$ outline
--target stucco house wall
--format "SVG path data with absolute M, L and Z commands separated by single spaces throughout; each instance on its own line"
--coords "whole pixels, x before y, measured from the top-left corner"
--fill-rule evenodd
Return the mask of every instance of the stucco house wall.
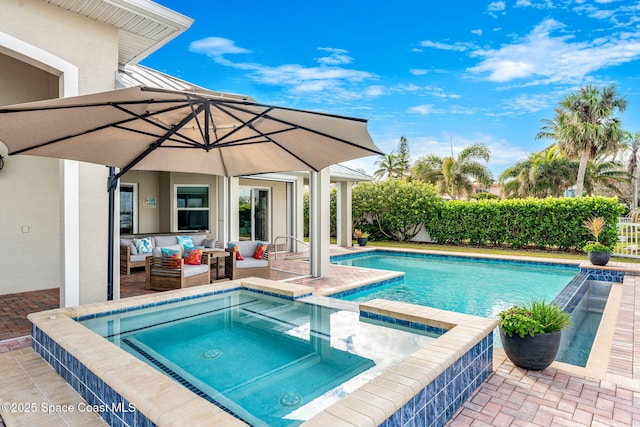
M 18 53 L 0 42 L 0 104 L 4 105 L 56 97 L 66 93 L 82 94 L 114 89 L 118 60 L 118 32 L 115 28 L 63 10 L 40 0 L 0 0 L 0 37 L 21 41 L 26 48 Z M 12 293 L 60 287 L 64 280 L 62 231 L 61 178 L 64 161 L 26 156 L 13 156 L 5 159 L 6 166 L 0 173 L 0 196 L 4 202 L 0 206 L 0 238 L 4 243 L 0 248 L 0 293 Z M 79 259 L 80 303 L 87 303 L 106 299 L 107 215 L 106 167 L 80 163 L 78 173 L 80 209 L 79 213 L 79 250 L 82 255 Z M 78 67 L 76 88 L 65 88 L 59 71 L 48 67 L 29 56 L 35 49 Z M 6 156 L 6 147 L 0 143 L 0 154 Z

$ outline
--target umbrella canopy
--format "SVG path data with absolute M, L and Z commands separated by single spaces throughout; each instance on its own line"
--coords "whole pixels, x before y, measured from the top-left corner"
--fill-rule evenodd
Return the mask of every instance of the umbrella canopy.
M 129 88 L 81 96 L 28 103 L 0 108 L 0 139 L 8 148 L 10 154 L 23 154 L 76 160 L 121 168 L 119 176 L 132 169 L 200 173 L 227 176 L 286 171 L 317 171 L 332 164 L 365 156 L 381 154 L 368 133 L 366 120 L 260 104 L 237 95 L 173 91 L 138 86 Z
M 335 163 L 371 155 L 382 154 L 372 141 L 366 127 L 366 120 L 260 104 L 242 96 L 210 92 L 173 91 L 138 86 L 101 93 L 0 107 L 0 139 L 8 148 L 9 155 L 22 154 L 75 160 L 109 166 L 109 218 L 107 298 L 113 300 L 114 240 L 114 193 L 118 179 L 129 170 L 170 171 L 230 176 L 287 171 L 317 171 Z M 114 167 L 121 168 L 116 175 Z

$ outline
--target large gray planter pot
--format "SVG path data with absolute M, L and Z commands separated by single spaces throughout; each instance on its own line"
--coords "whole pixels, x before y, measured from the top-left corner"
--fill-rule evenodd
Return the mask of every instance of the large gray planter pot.
M 610 252 L 588 252 L 588 257 L 590 262 L 594 265 L 603 266 L 607 264 L 609 262 L 611 254 Z
M 559 348 L 561 336 L 561 331 L 550 333 L 540 333 L 533 336 L 528 335 L 522 338 L 515 334 L 511 337 L 504 334 L 500 327 L 500 336 L 504 351 L 512 362 L 517 366 L 524 369 L 540 371 L 548 367 L 554 360 L 557 354 Z

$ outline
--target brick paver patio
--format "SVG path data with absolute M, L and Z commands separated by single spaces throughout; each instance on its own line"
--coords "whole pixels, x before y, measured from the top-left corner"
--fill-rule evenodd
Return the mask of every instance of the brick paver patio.
M 606 378 L 596 379 L 575 372 L 565 365 L 556 363 L 542 372 L 526 371 L 513 366 L 500 349 L 494 350 L 494 372 L 448 422 L 448 426 L 625 426 L 640 427 L 640 290 L 640 277 L 627 275 L 623 286 L 621 302 L 616 321 Z M 0 296 L 0 353 L 28 347 L 30 327 L 25 314 L 58 306 L 58 288 L 50 290 Z M 320 279 L 297 276 L 280 270 L 295 271 L 300 275 L 308 274 L 309 262 L 277 260 L 271 279 L 289 281 L 315 287 L 321 295 L 386 276 L 383 272 L 335 266 L 331 266 L 329 277 Z M 129 276 L 121 276 L 121 298 L 152 292 L 144 288 L 144 272 L 138 271 Z M 617 266 L 639 270 L 640 266 L 632 264 L 621 264 Z M 57 376 L 52 369 L 50 375 Z

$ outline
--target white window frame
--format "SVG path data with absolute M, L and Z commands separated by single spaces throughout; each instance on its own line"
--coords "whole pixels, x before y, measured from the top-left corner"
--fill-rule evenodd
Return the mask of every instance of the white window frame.
M 196 231 L 194 230 L 179 230 L 178 225 L 178 210 L 201 211 L 208 211 L 209 227 L 206 231 L 210 231 L 211 225 L 211 211 L 212 207 L 211 192 L 211 186 L 208 184 L 194 184 L 182 183 L 180 184 L 174 184 L 173 195 L 173 211 L 174 215 L 173 226 L 173 232 L 181 232 Z M 207 188 L 208 196 L 208 207 L 204 208 L 178 208 L 177 203 L 177 192 L 179 187 L 202 187 Z

